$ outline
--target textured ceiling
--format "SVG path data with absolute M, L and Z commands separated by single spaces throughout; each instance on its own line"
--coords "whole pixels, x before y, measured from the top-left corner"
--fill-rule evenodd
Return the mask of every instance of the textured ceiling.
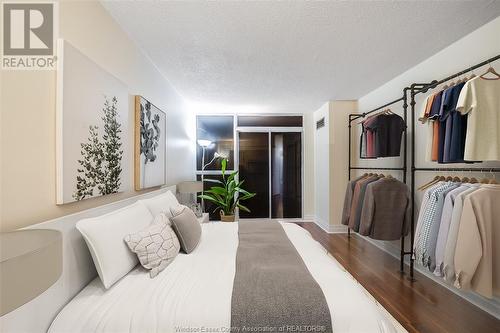
M 315 110 L 328 99 L 356 99 L 432 55 L 468 33 L 500 15 L 500 0 L 474 1 L 374 1 L 294 2 L 176 2 L 154 1 L 104 1 L 103 5 L 144 51 L 164 75 L 186 99 L 199 103 L 224 105 L 237 108 L 260 109 L 270 112 L 298 112 Z

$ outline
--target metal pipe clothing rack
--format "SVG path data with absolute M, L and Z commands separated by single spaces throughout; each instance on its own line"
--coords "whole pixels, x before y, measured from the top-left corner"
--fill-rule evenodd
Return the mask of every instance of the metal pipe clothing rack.
M 471 72 L 474 70 L 489 64 L 500 59 L 500 54 L 484 61 L 458 72 L 440 80 L 434 80 L 429 83 L 413 83 L 411 86 L 404 89 L 406 95 L 409 91 L 410 99 L 410 110 L 412 119 L 411 144 L 411 167 L 410 171 L 411 175 L 411 198 L 412 202 L 411 213 L 411 229 L 414 230 L 415 224 L 415 173 L 420 171 L 425 172 L 431 171 L 438 172 L 465 172 L 469 171 L 480 172 L 500 172 L 500 168 L 475 167 L 465 168 L 441 167 L 434 168 L 416 167 L 415 162 L 415 139 L 416 135 L 415 98 L 416 94 L 424 93 L 432 89 L 434 89 L 441 84 Z M 410 258 L 410 279 L 413 280 L 414 255 L 412 254 Z M 412 232 L 410 243 L 412 251 L 414 247 L 414 232 Z
M 348 165 L 348 180 L 351 181 L 351 170 L 377 170 L 398 171 L 402 171 L 403 175 L 403 182 L 407 185 L 408 142 L 408 135 L 407 131 L 408 127 L 407 106 L 408 108 L 406 90 L 404 90 L 404 95 L 402 97 L 383 105 L 364 113 L 357 113 L 349 114 L 349 118 L 348 126 L 349 130 Z M 403 167 L 372 167 L 352 166 L 351 157 L 352 147 L 352 122 L 357 119 L 364 118 L 369 115 L 401 101 L 403 101 L 403 118 L 405 126 L 403 134 L 404 137 L 403 142 Z M 410 259 L 413 255 L 413 246 L 410 251 L 405 251 L 405 236 L 402 234 L 401 240 L 400 263 L 400 272 L 404 274 L 404 259 L 406 255 L 410 255 Z M 411 228 L 410 232 L 411 234 L 411 238 L 413 238 L 414 228 Z M 350 238 L 351 230 L 348 225 L 348 238 Z M 411 267 L 410 274 L 413 278 L 413 267 Z
M 397 99 L 367 112 L 363 113 L 359 113 L 349 114 L 349 121 L 348 125 L 349 129 L 348 170 L 348 180 L 351 181 L 351 170 L 390 170 L 403 172 L 403 182 L 407 185 L 408 135 L 408 106 L 410 105 L 411 120 L 412 126 L 410 141 L 411 142 L 410 157 L 411 162 L 410 173 L 410 177 L 411 189 L 410 193 L 412 205 L 411 210 L 410 243 L 410 250 L 405 252 L 405 237 L 401 236 L 400 268 L 400 272 L 404 274 L 404 259 L 407 254 L 410 258 L 410 274 L 409 279 L 414 282 L 414 255 L 413 251 L 415 236 L 415 173 L 420 171 L 425 172 L 429 171 L 464 172 L 470 171 L 479 172 L 500 172 L 500 168 L 475 167 L 465 168 L 453 168 L 447 167 L 427 168 L 415 166 L 415 140 L 416 134 L 415 103 L 415 96 L 435 88 L 441 84 L 447 82 L 500 59 L 500 54 L 440 80 L 435 80 L 429 83 L 415 83 L 403 89 L 403 97 Z M 374 167 L 366 167 L 352 166 L 351 160 L 352 144 L 352 122 L 357 119 L 366 117 L 368 115 L 392 105 L 403 101 L 403 114 L 404 122 L 406 127 L 404 131 L 403 162 L 403 167 L 398 168 Z M 350 237 L 351 228 L 348 228 L 348 237 Z M 410 99 L 408 104 L 408 94 Z

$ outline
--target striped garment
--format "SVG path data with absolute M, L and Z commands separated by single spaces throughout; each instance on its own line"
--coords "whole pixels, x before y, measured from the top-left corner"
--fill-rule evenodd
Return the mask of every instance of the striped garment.
M 455 183 L 450 182 L 446 182 L 441 184 L 442 185 L 432 189 L 429 192 L 429 199 L 425 208 L 425 211 L 423 211 L 423 217 L 418 244 L 416 244 L 416 261 L 421 264 L 427 267 L 428 265 L 428 255 L 429 255 L 426 251 L 430 238 L 430 234 L 433 222 L 437 213 L 439 213 L 438 200 L 440 194 L 444 192 L 450 188 L 456 186 Z

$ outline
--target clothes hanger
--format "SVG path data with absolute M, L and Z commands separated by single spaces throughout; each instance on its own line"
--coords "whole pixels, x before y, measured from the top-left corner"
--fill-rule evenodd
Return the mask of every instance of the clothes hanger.
M 460 181 L 463 183 L 470 183 L 470 179 L 469 178 L 465 176 L 466 177 L 463 177 Z
M 418 190 L 422 191 L 430 187 L 440 181 L 442 179 L 440 179 L 441 177 L 437 175 L 437 176 L 434 177 L 434 179 L 418 188 Z
M 500 78 L 500 74 L 497 73 L 493 67 L 489 63 L 489 67 L 486 71 L 486 72 L 481 75 L 480 78 L 487 80 L 499 80 Z M 488 74 L 492 74 L 497 77 L 495 78 L 487 78 L 486 75 Z
M 368 115 L 365 119 L 355 124 L 358 124 L 356 125 L 362 124 L 368 120 L 374 117 L 379 115 L 379 114 L 383 112 L 379 112 L 377 113 Z
M 465 83 L 471 80 L 476 77 L 475 72 L 474 74 L 474 70 L 472 70 L 468 72 L 471 74 L 468 78 L 467 75 L 464 77 L 464 81 L 463 82 Z
M 390 174 L 388 174 L 386 178 L 389 179 L 393 179 L 393 176 Z
M 480 181 L 481 184 L 487 184 L 489 183 L 489 179 L 487 177 L 483 177 Z M 481 171 L 482 176 L 483 175 L 483 171 Z
M 470 177 L 470 182 L 471 184 L 475 184 L 479 182 L 478 181 L 475 177 L 473 177 L 472 173 L 472 169 L 470 169 L 471 179 Z
M 453 181 L 453 177 L 451 176 L 447 176 L 445 180 L 449 182 Z
M 453 177 L 452 181 L 455 182 L 462 182 L 460 178 L 456 176 L 454 177 Z
M 498 184 L 497 179 L 496 181 L 496 176 L 494 174 L 492 170 L 490 170 L 490 172 L 493 178 L 491 180 L 490 178 L 489 184 Z

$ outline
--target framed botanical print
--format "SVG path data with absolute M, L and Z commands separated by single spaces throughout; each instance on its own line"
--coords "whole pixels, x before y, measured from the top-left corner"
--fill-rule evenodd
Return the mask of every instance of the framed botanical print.
M 135 189 L 139 190 L 164 185 L 166 182 L 166 114 L 152 103 L 141 96 L 135 96 L 135 146 L 134 153 L 135 157 L 134 176 Z
M 58 56 L 56 106 L 56 158 L 57 204 L 64 204 L 105 195 L 109 195 L 130 189 L 130 175 L 131 143 L 128 135 L 130 128 L 128 123 L 129 109 L 129 98 L 127 86 L 88 57 L 67 41 L 60 39 L 58 43 Z

